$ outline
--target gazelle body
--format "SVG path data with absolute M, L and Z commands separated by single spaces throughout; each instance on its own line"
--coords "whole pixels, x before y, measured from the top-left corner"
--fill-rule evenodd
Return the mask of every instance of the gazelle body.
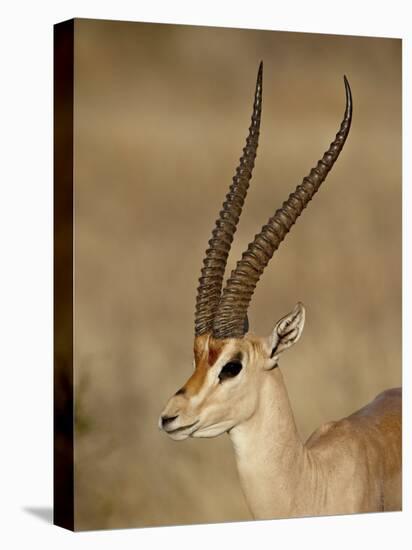
M 223 278 L 227 257 L 249 184 L 256 154 L 261 112 L 262 90 L 262 64 L 258 74 L 252 122 L 246 146 L 207 250 L 197 299 L 194 350 L 194 372 L 185 384 L 168 402 L 159 420 L 159 425 L 172 439 L 181 440 L 191 437 L 214 437 L 227 432 L 233 444 L 241 485 L 253 516 L 259 519 L 353 513 L 401 509 L 401 389 L 387 390 L 366 406 L 344 419 L 323 425 L 304 444 L 299 438 L 285 385 L 278 363 L 280 355 L 299 340 L 305 323 L 305 309 L 299 302 L 292 312 L 279 320 L 269 337 L 257 337 L 248 332 L 247 309 L 257 281 L 276 249 L 325 178 L 342 149 L 350 128 L 352 112 L 352 100 L 349 86 L 345 78 L 347 102 L 344 119 L 335 140 L 310 174 L 262 229 L 243 255 L 222 293 Z

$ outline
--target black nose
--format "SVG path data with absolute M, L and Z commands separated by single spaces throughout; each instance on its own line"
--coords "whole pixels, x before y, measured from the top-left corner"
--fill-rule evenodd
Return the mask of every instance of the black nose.
M 163 416 L 161 417 L 162 427 L 164 427 L 168 425 L 170 423 L 177 418 L 178 415 L 174 416 Z

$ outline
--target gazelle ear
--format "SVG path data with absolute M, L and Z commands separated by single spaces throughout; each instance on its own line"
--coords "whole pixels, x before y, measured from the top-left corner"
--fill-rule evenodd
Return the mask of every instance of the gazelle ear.
M 279 355 L 298 341 L 303 331 L 305 319 L 305 309 L 302 303 L 298 302 L 292 312 L 280 319 L 277 323 L 270 337 L 270 345 L 271 353 L 267 368 L 273 368 L 277 363 Z

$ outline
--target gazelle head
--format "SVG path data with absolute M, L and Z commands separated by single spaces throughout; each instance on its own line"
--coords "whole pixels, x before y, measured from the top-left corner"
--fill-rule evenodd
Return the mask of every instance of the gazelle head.
M 298 303 L 293 311 L 277 323 L 272 333 L 267 337 L 258 337 L 247 334 L 242 338 L 217 339 L 210 334 L 200 335 L 195 338 L 194 353 L 195 368 L 192 375 L 185 384 L 169 401 L 160 418 L 160 426 L 172 439 L 179 440 L 189 437 L 213 437 L 229 430 L 250 417 L 256 409 L 262 377 L 277 366 L 279 355 L 298 340 L 303 330 L 305 314 L 302 304 Z
M 264 376 L 277 365 L 280 354 L 299 340 L 304 325 L 305 313 L 303 305 L 298 302 L 293 311 L 278 321 L 268 337 L 256 337 L 248 332 L 247 310 L 257 283 L 264 269 L 292 226 L 319 188 L 341 152 L 350 129 L 352 114 L 352 101 L 350 87 L 345 76 L 346 106 L 343 120 L 334 140 L 316 166 L 262 228 L 237 263 L 222 292 L 223 279 L 228 255 L 250 182 L 258 145 L 262 102 L 262 85 L 263 67 L 261 62 L 258 73 L 251 122 L 243 154 L 215 226 L 203 262 L 196 303 L 194 353 L 194 371 L 185 384 L 170 398 L 159 419 L 159 427 L 175 440 L 181 440 L 190 437 L 213 437 L 228 431 L 253 415 L 258 403 L 259 390 Z

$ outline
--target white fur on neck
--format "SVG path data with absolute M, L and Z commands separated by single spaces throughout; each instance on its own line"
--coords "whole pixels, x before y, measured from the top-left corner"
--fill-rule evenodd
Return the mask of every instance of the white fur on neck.
M 299 437 L 280 368 L 266 372 L 260 391 L 258 407 L 253 415 L 246 421 L 238 425 L 229 432 L 234 448 L 238 470 L 243 490 L 250 509 L 255 518 L 290 517 L 290 512 L 300 508 L 299 495 L 304 483 L 305 450 Z

